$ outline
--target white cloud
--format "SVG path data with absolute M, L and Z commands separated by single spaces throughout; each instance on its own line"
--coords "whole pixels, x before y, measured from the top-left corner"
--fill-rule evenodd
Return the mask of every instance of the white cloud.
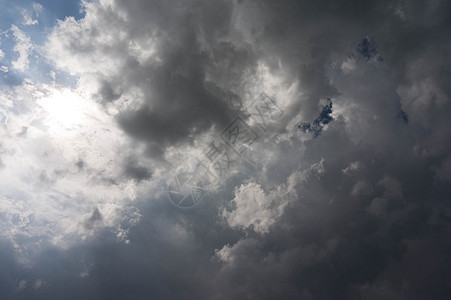
M 33 19 L 31 15 L 29 15 L 24 9 L 23 14 L 24 20 L 22 24 L 23 25 L 36 25 L 38 24 L 38 20 L 37 19 Z
M 242 229 L 252 228 L 256 232 L 260 234 L 264 234 L 269 232 L 269 228 L 273 225 L 282 214 L 286 205 L 288 204 L 288 199 L 284 197 L 284 193 L 281 189 L 269 193 L 265 193 L 261 186 L 253 181 L 247 184 L 243 184 L 239 187 L 235 189 L 235 196 L 232 202 L 233 209 L 230 211 L 225 208 L 224 207 L 221 213 L 221 217 L 225 219 L 228 225 L 233 228 Z
M 43 7 L 41 4 L 33 2 L 32 5 L 32 10 L 22 9 L 22 15 L 24 19 L 22 25 L 35 25 L 39 24 L 38 18 L 43 9 Z
M 64 20 L 59 20 L 53 31 L 49 36 L 45 46 L 45 50 L 48 58 L 54 62 L 57 68 L 64 70 L 73 75 L 81 75 L 90 73 L 111 76 L 117 73 L 127 62 L 125 58 L 130 54 L 136 55 L 138 59 L 143 59 L 148 56 L 149 46 L 150 40 L 143 38 L 137 40 L 131 39 L 129 29 L 124 27 L 124 21 L 117 10 L 112 10 L 110 5 L 101 0 L 99 4 L 95 2 L 91 3 L 85 2 L 86 15 L 84 19 L 77 20 L 73 17 L 68 17 Z
M 33 47 L 30 38 L 20 29 L 16 26 L 12 24 L 11 29 L 13 33 L 14 39 L 16 43 L 13 49 L 19 55 L 17 59 L 12 61 L 11 64 L 13 68 L 19 71 L 24 72 L 29 68 L 29 55 Z
M 0 126 L 1 146 L 0 153 L 3 167 L 0 168 L 0 188 L 2 192 L 0 199 L 0 212 L 2 219 L 0 226 L 3 238 L 16 241 L 19 249 L 25 246 L 16 239 L 20 236 L 27 236 L 34 243 L 49 242 L 62 247 L 71 243 L 74 237 L 83 239 L 94 233 L 94 229 L 110 227 L 117 231 L 122 232 L 121 239 L 126 240 L 126 231 L 118 225 L 126 218 L 129 225 L 141 216 L 133 207 L 132 203 L 143 186 L 122 177 L 122 169 L 123 157 L 131 153 L 127 143 L 128 139 L 121 134 L 112 118 L 98 108 L 96 104 L 83 97 L 78 90 L 54 85 L 53 86 L 38 84 L 26 79 L 23 84 L 15 87 L 2 87 L 2 103 L 0 107 L 5 113 L 5 122 Z M 85 226 L 86 222 L 92 215 L 96 206 L 102 216 L 102 221 L 93 226 Z M 21 111 L 17 113 L 12 112 L 13 107 Z
M 38 277 L 53 287 L 79 285 L 80 281 L 98 284 L 85 278 L 102 276 L 103 287 L 121 281 L 121 291 L 137 290 L 152 296 L 162 290 L 139 284 L 143 273 L 179 287 L 188 286 L 197 296 L 174 289 L 171 300 L 177 291 L 190 298 L 237 299 L 241 298 L 350 298 L 349 290 L 378 277 L 402 278 L 399 273 L 384 274 L 391 262 L 405 259 L 405 237 L 434 231 L 438 240 L 447 234 L 446 209 L 430 209 L 437 198 L 445 198 L 448 189 L 440 182 L 434 186 L 434 178 L 449 179 L 449 109 L 445 45 L 435 37 L 448 34 L 446 26 L 433 26 L 438 18 L 414 19 L 414 11 L 421 12 L 421 3 L 405 10 L 405 25 L 412 20 L 412 26 L 392 26 L 401 22 L 385 4 L 334 6 L 332 1 L 300 5 L 295 1 L 282 4 L 271 1 L 257 5 L 247 1 L 182 1 L 176 5 L 168 1 L 85 0 L 86 16 L 79 20 L 71 17 L 57 23 L 43 49 L 56 68 L 80 77 L 76 88 L 60 87 L 54 82 L 49 86 L 26 81 L 17 88 L 4 88 L 0 96 L 0 190 L 0 231 L 21 251 L 21 244 L 49 241 L 57 245 L 88 238 L 106 227 L 112 228 L 116 237 L 131 245 L 105 244 L 103 238 L 83 249 L 85 243 L 71 251 L 82 252 L 54 263 L 81 261 L 71 272 L 73 281 L 55 281 L 55 276 L 17 277 L 27 279 L 26 289 L 32 289 Z M 225 187 L 209 190 L 211 198 L 189 211 L 180 211 L 166 203 L 152 203 L 159 196 L 171 165 L 178 170 L 193 166 L 212 136 L 225 127 L 233 116 L 225 113 L 233 100 L 245 106 L 263 91 L 274 96 L 283 113 L 247 150 L 241 165 L 221 178 Z M 331 98 L 333 119 L 319 137 L 305 136 L 296 125 L 316 120 L 326 98 Z M 130 161 L 150 168 L 156 165 L 151 181 L 126 178 L 123 165 Z M 353 51 L 364 33 L 377 43 L 378 52 L 365 46 Z M 151 208 L 141 215 L 133 203 L 141 194 Z M 218 269 L 208 261 L 214 249 L 218 260 L 225 263 Z M 143 219 L 128 241 L 128 228 L 120 223 L 136 224 Z M 405 282 L 423 282 L 428 286 L 429 273 Z M 99 289 L 99 297 L 108 298 L 112 289 Z M 426 62 L 411 62 L 421 55 L 430 56 Z M 380 51 L 385 63 L 370 59 Z M 94 266 L 82 260 L 94 253 Z M 386 26 L 377 26 L 382 11 Z M 436 51 L 438 55 L 425 54 L 423 47 Z M 159 163 L 148 158 L 161 154 Z M 347 59 L 350 50 L 356 60 Z M 219 205 L 233 198 L 227 207 Z

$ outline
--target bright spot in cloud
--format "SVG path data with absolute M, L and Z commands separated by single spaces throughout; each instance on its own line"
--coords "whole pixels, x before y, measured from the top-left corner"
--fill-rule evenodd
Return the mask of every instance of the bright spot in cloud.
M 75 129 L 84 123 L 89 121 L 89 115 L 94 113 L 95 105 L 69 89 L 62 89 L 60 90 L 54 89 L 48 97 L 42 98 L 38 102 L 45 112 L 45 119 L 44 124 L 48 126 L 50 132 L 55 133 L 62 132 Z

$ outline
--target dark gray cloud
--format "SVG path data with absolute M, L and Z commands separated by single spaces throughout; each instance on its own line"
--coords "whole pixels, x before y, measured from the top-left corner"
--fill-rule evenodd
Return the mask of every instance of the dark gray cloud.
M 448 299 L 451 294 L 450 238 L 451 228 L 450 185 L 451 163 L 450 84 L 451 74 L 449 30 L 451 15 L 450 4 L 445 1 L 180 1 L 116 1 L 87 13 L 87 30 L 68 38 L 68 42 L 81 41 L 66 49 L 82 67 L 73 65 L 83 75 L 98 72 L 83 65 L 85 56 L 97 57 L 98 52 L 116 62 L 117 69 L 98 71 L 99 89 L 95 94 L 106 109 L 117 108 L 117 123 L 133 140 L 144 144 L 150 157 L 159 159 L 174 146 L 183 151 L 185 145 L 194 143 L 200 134 L 210 129 L 219 131 L 240 111 L 252 89 L 264 89 L 259 73 L 262 63 L 282 80 L 281 90 L 297 82 L 298 88 L 284 106 L 284 117 L 279 134 L 260 138 L 251 154 L 254 164 L 243 163 L 235 173 L 224 179 L 222 188 L 210 191 L 204 200 L 192 210 L 178 210 L 157 193 L 142 197 L 137 204 L 143 217 L 136 225 L 127 227 L 129 243 L 120 243 L 108 228 L 66 250 L 47 248 L 32 258 L 37 262 L 30 268 L 21 269 L 10 248 L 0 249 L 5 267 L 0 270 L 2 294 L 21 299 L 73 298 L 100 299 Z M 134 157 L 124 161 L 123 176 L 139 181 L 155 179 L 157 172 Z M 153 55 L 136 54 L 129 44 L 135 42 L 142 48 L 149 39 Z M 105 221 L 97 208 L 85 224 Z M 316 138 L 298 129 L 298 124 L 310 124 Z M 115 36 L 110 41 L 98 32 Z M 81 159 L 76 167 L 86 169 Z
M 142 165 L 141 165 L 136 161 L 132 159 L 128 159 L 125 163 L 125 165 L 124 172 L 127 177 L 135 180 L 138 182 L 149 179 L 152 175 L 152 171 L 150 170 L 146 167 Z
M 93 211 L 90 217 L 86 220 L 85 225 L 86 228 L 88 229 L 92 229 L 97 225 L 103 220 L 103 217 L 98 208 L 96 207 Z
M 111 85 L 106 81 L 102 82 L 101 81 L 101 86 L 99 90 L 99 94 L 101 98 L 101 100 L 108 102 L 111 102 L 120 98 L 121 96 L 121 92 L 119 91 L 115 91 Z
M 226 56 L 235 69 L 235 73 L 239 75 L 252 65 L 243 50 L 236 46 L 224 47 L 227 43 L 219 40 L 226 37 L 230 30 L 233 3 L 224 1 L 191 1 L 182 3 L 154 1 L 114 1 L 114 9 L 110 9 L 105 5 L 99 5 L 95 12 L 102 21 L 92 20 L 83 25 L 88 33 L 69 34 L 60 37 L 64 42 L 63 46 L 68 55 L 86 61 L 88 65 L 81 70 L 90 72 L 98 78 L 99 87 L 96 95 L 105 106 L 121 98 L 123 102 L 133 101 L 131 91 L 140 90 L 142 97 L 139 104 L 122 110 L 117 116 L 118 123 L 126 133 L 147 145 L 149 154 L 155 158 L 161 157 L 167 147 L 192 141 L 193 137 L 215 126 L 222 129 L 238 111 L 229 106 L 225 95 L 235 96 L 234 91 L 222 89 L 220 84 L 209 80 L 209 72 L 222 76 L 227 72 Z M 114 60 L 118 67 L 103 73 L 104 65 L 96 69 L 97 60 L 90 61 L 90 57 L 94 57 L 100 49 L 102 57 Z M 121 39 L 103 40 L 103 34 L 116 36 L 122 32 L 125 36 Z M 235 63 L 234 58 L 243 54 L 243 64 Z M 145 51 L 155 51 L 157 55 L 146 56 Z M 222 65 L 214 67 L 218 60 Z M 74 71 L 69 66 L 65 66 L 70 71 Z M 240 78 L 230 78 L 235 81 Z

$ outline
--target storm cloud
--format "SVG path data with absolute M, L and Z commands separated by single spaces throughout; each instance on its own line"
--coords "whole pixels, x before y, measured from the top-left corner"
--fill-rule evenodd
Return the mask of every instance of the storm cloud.
M 111 120 L 83 131 L 79 138 L 89 140 L 72 155 L 60 156 L 70 162 L 38 172 L 39 191 L 70 186 L 70 192 L 54 193 L 52 197 L 68 197 L 60 206 L 71 211 L 61 222 L 50 220 L 65 229 L 57 237 L 70 241 L 62 246 L 48 238 L 39 239 L 30 228 L 35 214 L 5 200 L 0 213 L 5 219 L 2 229 L 11 227 L 0 244 L 0 290 L 9 299 L 307 299 L 448 299 L 451 294 L 451 187 L 451 103 L 451 39 L 451 4 L 446 1 L 240 1 L 83 0 L 84 15 L 58 20 L 40 47 L 42 57 L 54 70 L 76 79 L 73 89 L 79 91 L 101 112 L 91 115 L 93 120 Z M 198 159 L 207 166 L 211 157 L 205 154 L 212 140 L 221 140 L 226 128 L 238 120 L 246 123 L 244 132 L 256 135 L 235 152 L 233 168 L 219 175 L 219 184 L 205 189 L 200 203 L 187 210 L 170 204 L 166 190 L 176 171 Z M 6 123 L 0 130 L 5 139 L 0 148 L 0 172 L 5 172 L 12 163 L 14 139 L 30 141 L 37 136 L 34 123 L 17 125 L 14 135 Z M 262 125 L 253 107 L 263 99 L 277 109 L 277 121 Z M 33 251 L 25 251 L 26 239 L 39 246 Z M 8 101 L 25 93 L 9 91 Z M 2 198 L 20 197 L 17 191 Z M 31 97 L 42 97 L 34 89 Z M 82 208 L 67 201 L 77 200 Z M 26 100 L 23 107 L 34 107 Z M 79 180 L 70 184 L 68 178 Z

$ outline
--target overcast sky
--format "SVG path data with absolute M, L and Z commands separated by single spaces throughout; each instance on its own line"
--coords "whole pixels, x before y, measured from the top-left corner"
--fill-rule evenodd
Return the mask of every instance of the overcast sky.
M 0 0 L 0 299 L 396 299 L 451 299 L 451 2 L 444 0 L 351 1 L 163 0 Z

